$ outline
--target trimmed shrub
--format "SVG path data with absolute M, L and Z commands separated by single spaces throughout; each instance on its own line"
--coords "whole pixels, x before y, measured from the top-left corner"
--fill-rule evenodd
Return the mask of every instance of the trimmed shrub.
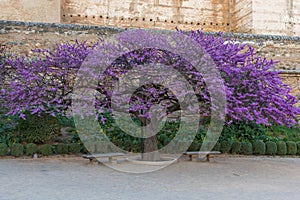
M 220 151 L 220 143 L 218 141 L 213 148 L 212 151 Z
M 226 141 L 222 141 L 220 144 L 220 149 L 221 153 L 229 153 L 230 149 L 231 149 L 231 145 L 230 142 Z
M 252 155 L 253 151 L 252 147 L 252 143 L 248 142 L 242 142 L 241 144 L 241 148 L 240 153 L 246 155 Z
M 108 147 L 107 142 L 100 141 L 96 141 L 98 142 L 95 142 L 95 149 L 96 153 L 107 153 L 108 151 Z M 132 144 L 132 142 L 128 140 L 125 142 L 125 145 L 128 149 Z
M 35 115 L 26 114 L 26 120 L 24 120 L 20 119 L 19 123 L 17 128 L 19 132 L 21 137 L 25 142 L 30 143 L 35 143 L 40 144 L 47 143 L 51 141 L 60 134 L 60 131 L 61 127 L 58 119 L 49 115 L 43 114 L 39 117 L 39 116 L 35 114 Z
M 52 155 L 53 151 L 52 153 L 52 146 L 48 144 L 43 144 L 45 145 L 41 145 L 39 149 L 39 153 L 43 155 L 43 156 L 47 156 Z
M 273 156 L 277 154 L 277 145 L 276 143 L 271 141 L 267 141 L 265 144 L 266 146 L 266 150 L 265 154 L 268 155 L 273 155 Z
M 0 156 L 6 156 L 8 152 L 8 146 L 4 143 L 0 143 Z
M 285 142 L 283 141 L 278 141 L 277 144 L 277 155 L 286 155 L 287 151 L 287 147 Z
M 253 145 L 253 154 L 258 155 L 264 155 L 266 151 L 266 147 L 264 142 L 259 140 L 258 140 L 254 142 Z
M 195 141 L 194 140 L 188 149 L 188 151 L 199 151 L 200 147 L 200 144 L 197 142 Z
M 81 145 L 76 143 L 72 143 L 68 145 L 69 149 L 69 153 L 73 154 L 77 154 L 80 153 L 81 147 Z
M 57 143 L 56 149 L 56 153 L 59 154 L 67 154 L 68 152 L 68 144 L 60 143 L 58 145 Z
M 84 153 L 91 153 L 91 154 L 96 152 L 96 147 L 95 142 L 84 142 L 83 154 Z
M 25 152 L 26 156 L 31 156 L 35 153 L 37 153 L 37 145 L 33 143 L 28 143 L 30 144 L 26 144 L 25 147 Z
M 198 149 L 204 148 L 201 150 L 206 151 L 219 151 L 220 147 L 220 143 L 218 143 L 218 142 L 214 144 L 214 142 L 205 142 L 203 143 L 199 143 L 199 147 L 201 147 Z
M 24 152 L 24 148 L 22 144 L 16 143 L 14 144 L 12 144 L 11 148 L 10 146 L 11 151 L 11 155 L 17 157 L 18 157 L 22 156 Z
M 236 141 L 232 143 L 230 152 L 233 154 L 238 154 L 240 151 L 241 147 L 241 143 Z
M 296 143 L 297 147 L 297 155 L 300 155 L 300 141 Z
M 297 144 L 295 142 L 291 141 L 287 141 L 286 143 L 287 149 L 287 155 L 296 155 L 297 151 Z

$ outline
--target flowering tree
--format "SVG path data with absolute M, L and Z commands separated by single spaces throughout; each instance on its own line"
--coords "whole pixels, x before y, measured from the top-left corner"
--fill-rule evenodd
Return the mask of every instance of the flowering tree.
M 199 31 L 192 31 L 188 35 L 207 52 L 215 63 L 225 84 L 227 101 L 226 122 L 236 121 L 254 121 L 259 124 L 269 125 L 274 123 L 288 126 L 296 123 L 296 116 L 300 113 L 300 109 L 293 105 L 299 100 L 289 94 L 291 88 L 287 85 L 282 83 L 279 72 L 275 70 L 275 63 L 258 55 L 250 45 L 231 42 L 229 38 L 224 38 L 221 33 L 216 36 L 206 35 Z M 34 50 L 36 56 L 33 60 L 25 57 L 10 58 L 0 67 L 9 66 L 14 72 L 9 79 L 9 86 L 1 91 L 1 97 L 4 101 L 4 106 L 10 109 L 8 114 L 18 114 L 24 118 L 24 111 L 29 111 L 33 114 L 47 113 L 53 115 L 57 113 L 64 114 L 71 102 L 70 98 L 78 70 L 91 51 L 95 49 L 97 45 L 89 47 L 85 42 L 81 43 L 77 41 L 73 44 L 68 43 L 57 45 L 53 51 L 41 49 Z M 205 116 L 210 116 L 210 96 L 202 76 L 188 61 L 173 53 L 161 49 L 145 47 L 125 54 L 116 59 L 107 69 L 104 74 L 98 77 L 99 81 L 95 89 L 101 94 L 97 99 L 95 106 L 99 112 L 100 118 L 102 111 L 111 108 L 112 101 L 113 87 L 122 76 L 141 65 L 158 63 L 168 66 L 176 70 L 192 85 L 201 106 L 200 115 Z M 180 110 L 178 99 L 168 88 L 155 84 L 147 84 L 137 89 L 126 101 L 130 102 L 129 112 L 143 124 L 147 124 L 150 117 L 151 109 L 156 105 L 162 105 L 167 114 Z M 148 140 L 152 150 L 155 143 L 155 136 Z M 147 33 L 140 30 L 140 36 L 147 39 Z M 101 122 L 105 123 L 105 118 L 101 118 Z
M 2 89 L 2 97 L 4 100 L 4 106 L 10 109 L 9 110 L 8 114 L 13 115 L 18 114 L 21 118 L 25 118 L 24 112 L 29 110 L 31 114 L 37 114 L 46 113 L 55 116 L 55 114 L 64 114 L 71 102 L 71 94 L 76 74 L 82 62 L 94 47 L 95 46 L 90 47 L 84 42 L 79 42 L 77 41 L 73 44 L 68 43 L 62 44 L 58 44 L 54 50 L 46 49 L 34 49 L 33 52 L 37 55 L 33 58 L 25 57 L 26 56 L 7 58 L 6 63 L 1 66 L 1 72 L 10 71 L 5 78 L 7 86 L 5 86 L 6 90 Z

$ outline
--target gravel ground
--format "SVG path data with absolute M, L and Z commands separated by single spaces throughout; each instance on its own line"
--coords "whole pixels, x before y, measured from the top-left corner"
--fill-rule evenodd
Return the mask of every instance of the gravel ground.
M 167 199 L 178 200 L 176 199 L 199 200 L 205 199 L 212 200 L 233 200 L 231 199 L 252 200 L 256 199 L 263 200 L 300 200 L 300 158 L 290 158 L 248 157 L 222 157 L 216 158 L 215 162 L 191 162 L 184 159 L 161 170 L 150 173 L 136 174 L 122 173 L 111 169 L 101 164 L 88 164 L 88 161 L 78 157 L 65 158 L 53 157 L 52 158 L 26 159 L 14 159 L 4 158 L 0 159 L 0 199 L 5 200 L 26 199 L 30 200 L 47 199 L 57 199 L 88 200 L 92 199 L 99 200 L 111 200 L 126 199 L 124 200 L 147 199 L 154 200 Z M 120 163 L 121 166 L 127 163 Z

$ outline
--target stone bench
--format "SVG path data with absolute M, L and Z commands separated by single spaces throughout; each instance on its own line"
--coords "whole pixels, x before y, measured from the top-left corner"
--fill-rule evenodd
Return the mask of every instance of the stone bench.
M 84 157 L 82 158 L 89 159 L 90 163 L 92 163 L 92 161 L 97 159 L 98 158 L 108 158 L 110 163 L 112 163 L 112 161 L 117 157 L 126 155 L 123 153 L 116 152 L 114 153 L 106 153 L 90 154 L 85 154 L 81 156 Z
M 211 157 L 215 155 L 218 155 L 222 153 L 218 151 L 188 151 L 184 153 L 184 155 L 188 155 L 189 156 L 189 160 L 192 161 L 192 156 L 197 155 L 206 155 L 206 161 L 208 161 L 209 162 Z

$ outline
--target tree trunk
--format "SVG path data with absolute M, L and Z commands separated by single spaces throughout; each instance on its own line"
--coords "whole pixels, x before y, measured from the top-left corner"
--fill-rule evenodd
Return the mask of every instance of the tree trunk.
M 158 150 L 158 142 L 157 135 L 155 135 L 148 138 L 144 138 L 142 142 L 143 142 L 142 160 L 149 161 L 156 161 L 160 160 L 160 156 Z

